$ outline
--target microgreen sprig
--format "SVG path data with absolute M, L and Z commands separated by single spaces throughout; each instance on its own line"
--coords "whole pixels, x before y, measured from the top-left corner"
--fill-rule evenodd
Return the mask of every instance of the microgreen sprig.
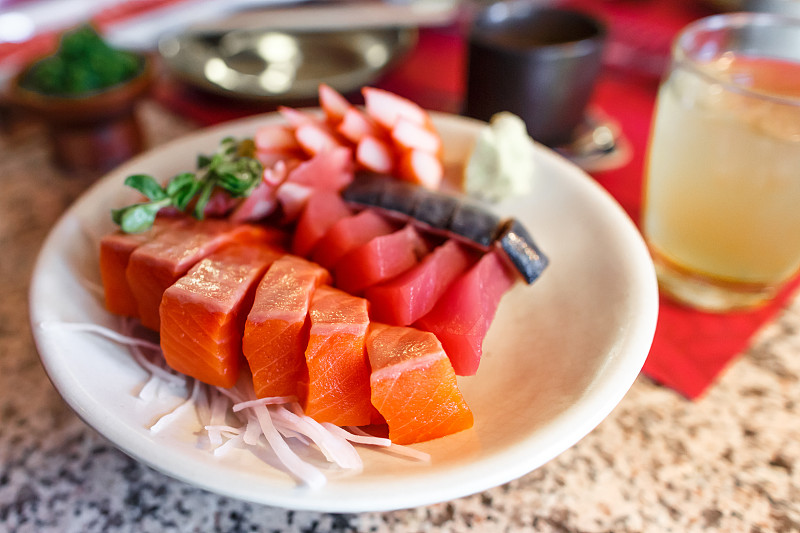
M 187 210 L 194 200 L 191 214 L 198 219 L 203 219 L 205 209 L 216 187 L 221 189 L 234 198 L 248 197 L 261 181 L 263 168 L 260 162 L 254 158 L 255 146 L 251 139 L 237 140 L 229 136 L 221 141 L 218 150 L 212 155 L 200 155 L 197 162 L 198 172 L 186 172 L 176 175 L 163 186 L 152 176 L 143 174 L 129 175 L 123 183 L 143 194 L 149 201 L 135 204 L 119 209 L 112 210 L 112 219 L 125 233 L 136 233 L 144 231 L 151 227 L 159 210 L 170 206 L 182 212 Z

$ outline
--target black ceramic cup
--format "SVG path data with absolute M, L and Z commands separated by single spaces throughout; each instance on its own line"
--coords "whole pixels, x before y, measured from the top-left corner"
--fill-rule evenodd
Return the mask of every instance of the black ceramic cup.
M 604 25 L 588 15 L 561 8 L 548 7 L 531 0 L 512 0 L 496 2 L 477 11 L 472 18 L 469 33 L 465 115 L 488 121 L 496 112 L 509 111 L 523 118 L 532 138 L 548 146 L 558 146 L 570 143 L 576 129 L 582 121 L 600 69 L 606 33 Z

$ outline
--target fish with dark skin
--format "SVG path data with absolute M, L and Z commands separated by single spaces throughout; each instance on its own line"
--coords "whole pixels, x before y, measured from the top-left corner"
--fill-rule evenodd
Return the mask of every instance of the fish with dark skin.
M 429 231 L 458 239 L 471 246 L 487 251 L 497 246 L 511 263 L 526 283 L 531 284 L 542 274 L 549 262 L 548 258 L 542 253 L 525 227 L 516 219 L 502 220 L 480 204 L 467 199 L 440 193 L 409 182 L 399 181 L 391 176 L 368 173 L 359 173 L 351 184 L 342 191 L 343 198 L 352 205 L 377 209 L 396 219 L 408 220 Z

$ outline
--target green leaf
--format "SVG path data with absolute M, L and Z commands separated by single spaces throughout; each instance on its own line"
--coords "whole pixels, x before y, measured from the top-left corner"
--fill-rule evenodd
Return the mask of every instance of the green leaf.
M 203 183 L 199 181 L 194 180 L 187 184 L 179 190 L 176 191 L 174 195 L 172 195 L 172 205 L 181 211 L 185 211 L 188 205 L 203 185 Z
M 112 216 L 118 223 L 122 231 L 129 233 L 138 233 L 148 230 L 153 224 L 157 214 L 160 209 L 168 205 L 167 201 L 136 204 L 119 210 L 112 211 Z
M 255 157 L 255 146 L 252 140 L 246 138 L 240 142 L 232 137 L 227 137 L 221 141 L 217 150 L 213 155 L 198 155 L 198 173 L 186 172 L 175 175 L 163 188 L 153 177 L 146 175 L 134 175 L 127 178 L 125 183 L 143 193 L 152 202 L 137 204 L 111 212 L 112 219 L 126 232 L 142 231 L 151 225 L 159 209 L 168 206 L 172 206 L 185 213 L 194 200 L 192 215 L 198 219 L 204 219 L 206 208 L 214 191 L 218 187 L 233 198 L 249 196 L 262 180 L 263 166 Z
M 157 201 L 166 198 L 168 194 L 156 180 L 152 176 L 141 174 L 133 175 L 127 177 L 124 183 L 128 186 L 133 188 L 140 192 L 145 196 L 152 201 Z
M 215 185 L 213 180 L 209 180 L 203 184 L 199 194 L 200 194 L 194 208 L 193 216 L 199 220 L 204 220 L 204 210 L 212 194 Z
M 196 181 L 195 174 L 190 172 L 184 172 L 173 177 L 166 186 L 166 195 L 172 196 L 182 190 Z

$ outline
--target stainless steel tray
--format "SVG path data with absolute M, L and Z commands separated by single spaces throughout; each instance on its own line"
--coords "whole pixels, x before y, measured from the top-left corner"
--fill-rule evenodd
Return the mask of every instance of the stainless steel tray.
M 345 94 L 371 83 L 414 47 L 419 31 L 415 28 L 374 28 L 328 31 L 241 30 L 218 33 L 190 32 L 163 38 L 159 44 L 159 52 L 170 71 L 180 80 L 193 86 L 215 93 L 242 99 L 276 101 L 302 100 L 316 97 L 319 84 L 325 83 Z

